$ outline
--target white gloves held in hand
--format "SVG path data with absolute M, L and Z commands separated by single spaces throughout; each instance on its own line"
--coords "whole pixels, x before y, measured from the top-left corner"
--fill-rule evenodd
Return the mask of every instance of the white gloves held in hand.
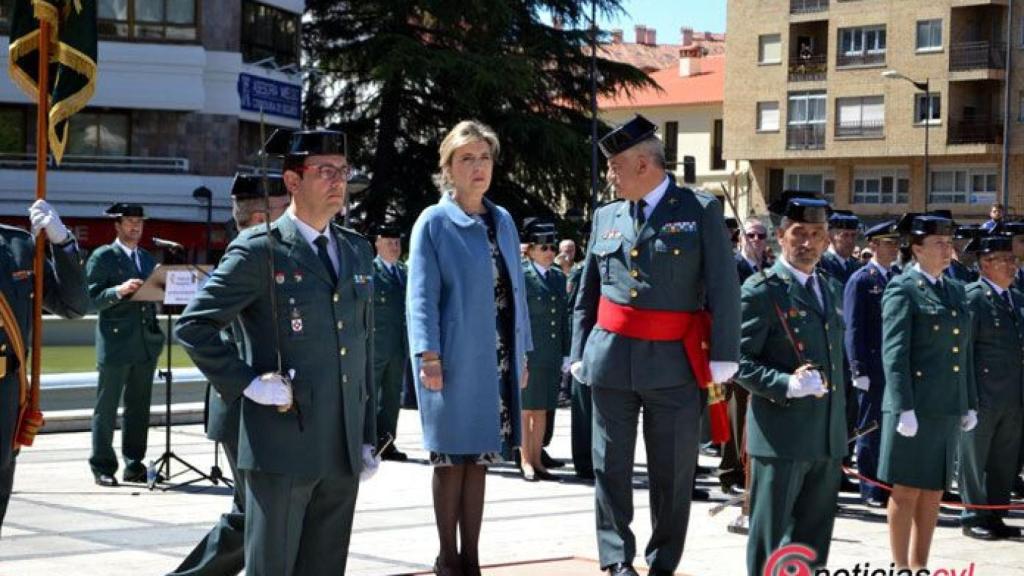
M 870 378 L 867 376 L 858 376 L 853 379 L 852 384 L 854 388 L 867 392 L 870 387 Z
M 820 398 L 827 392 L 821 374 L 818 370 L 810 369 L 805 369 L 797 372 L 789 376 L 787 395 L 788 398 L 799 398 L 813 395 Z
M 961 429 L 965 432 L 970 432 L 977 426 L 978 422 L 977 410 L 969 409 L 966 414 L 961 417 L 960 422 Z
M 916 414 L 914 410 L 908 410 L 900 413 L 899 420 L 896 430 L 899 434 L 905 437 L 913 437 L 917 434 L 918 428 L 918 422 L 916 418 Z
M 69 230 L 64 225 L 56 211 L 43 199 L 39 199 L 28 208 L 33 235 L 38 235 L 40 230 L 45 230 L 49 241 L 54 244 L 61 244 L 65 242 L 70 235 Z
M 362 456 L 363 468 L 360 474 L 360 481 L 366 481 L 370 479 L 377 473 L 381 460 L 379 456 L 372 445 L 368 444 L 362 444 Z
M 279 407 L 284 411 L 291 407 L 293 403 L 292 380 L 295 374 L 294 369 L 290 369 L 287 375 L 283 375 L 276 372 L 265 373 L 255 378 L 243 391 L 243 395 L 258 404 Z

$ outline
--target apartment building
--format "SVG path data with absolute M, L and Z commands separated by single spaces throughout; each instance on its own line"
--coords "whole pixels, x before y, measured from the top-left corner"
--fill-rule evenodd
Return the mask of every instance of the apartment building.
M 1005 0 L 732 0 L 728 4 L 728 39 L 725 90 L 725 157 L 749 162 L 755 199 L 750 211 L 759 212 L 785 190 L 818 191 L 840 208 L 847 208 L 871 219 L 922 209 L 949 209 L 961 220 L 983 219 L 991 202 L 1002 200 L 1005 163 L 1011 212 L 1024 210 L 1024 87 L 1020 73 L 1024 65 L 1024 4 Z
M 212 216 L 212 256 L 225 245 L 227 234 L 223 224 L 230 219 L 229 187 L 235 170 L 252 168 L 260 142 L 260 109 L 268 130 L 301 125 L 300 20 L 304 7 L 302 0 L 108 0 L 98 2 L 99 32 L 97 91 L 87 108 L 71 119 L 69 144 L 62 165 L 50 167 L 47 195 L 87 249 L 111 241 L 114 229 L 102 210 L 117 200 L 144 204 L 148 215 L 147 233 L 177 241 L 194 250 L 205 250 L 207 217 Z M 26 208 L 35 195 L 35 106 L 4 74 L 0 75 L 0 222 L 27 225 Z M 0 3 L 0 67 L 7 68 L 10 2 Z

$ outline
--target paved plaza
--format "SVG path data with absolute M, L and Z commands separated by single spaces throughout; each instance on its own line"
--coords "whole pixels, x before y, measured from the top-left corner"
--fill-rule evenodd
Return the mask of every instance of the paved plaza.
M 226 488 L 203 483 L 185 488 L 151 492 L 139 485 L 124 485 L 112 490 L 94 486 L 88 466 L 89 436 L 85 431 L 43 435 L 20 457 L 15 489 L 0 545 L 0 576 L 77 576 L 160 575 L 175 567 L 231 502 Z M 421 447 L 418 418 L 413 412 L 403 411 L 397 445 L 412 456 L 408 463 L 385 462 L 375 478 L 361 486 L 347 574 L 359 576 L 408 574 L 429 570 L 437 550 L 430 491 L 430 470 Z M 570 471 L 557 471 L 563 482 L 526 483 L 509 466 L 493 468 L 488 480 L 481 558 L 488 564 L 571 557 L 595 558 L 592 485 L 573 481 Z M 710 518 L 712 503 L 694 503 L 686 549 L 678 573 L 693 575 L 743 575 L 746 538 L 726 533 L 725 525 L 737 515 L 737 507 Z M 1024 542 L 980 542 L 962 537 L 953 510 L 944 510 L 933 548 L 932 569 L 957 568 L 957 575 L 973 561 L 975 576 L 1024 575 Z M 858 506 L 851 495 L 842 495 L 844 510 L 835 528 L 830 567 L 837 570 L 870 563 L 870 569 L 889 568 L 885 514 Z M 172 437 L 174 453 L 206 470 L 213 464 L 212 444 L 205 439 L 201 425 L 175 426 Z M 647 490 L 635 490 L 635 526 L 641 551 L 649 534 Z M 551 455 L 565 459 L 569 457 L 569 413 L 560 410 Z M 163 428 L 152 428 L 149 454 L 155 458 L 163 452 Z M 712 490 L 712 499 L 720 502 L 725 498 L 713 477 L 702 477 L 699 484 Z M 1024 526 L 1024 512 L 1013 512 L 1009 523 Z M 640 443 L 637 470 L 642 480 L 645 457 Z M 715 465 L 716 459 L 701 457 L 702 465 Z M 539 568 L 529 571 L 536 576 L 547 575 Z M 174 480 L 193 478 L 186 474 Z

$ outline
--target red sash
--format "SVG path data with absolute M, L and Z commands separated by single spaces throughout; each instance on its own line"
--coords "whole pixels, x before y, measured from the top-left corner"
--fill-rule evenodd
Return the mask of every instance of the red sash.
M 711 330 L 711 316 L 707 311 L 691 312 L 682 312 L 644 309 L 618 304 L 602 296 L 598 308 L 597 324 L 606 331 L 631 338 L 655 341 L 681 341 L 690 366 L 700 388 L 709 392 L 708 399 L 712 441 L 719 444 L 729 441 L 730 427 L 725 399 L 720 386 L 713 384 L 708 355 Z

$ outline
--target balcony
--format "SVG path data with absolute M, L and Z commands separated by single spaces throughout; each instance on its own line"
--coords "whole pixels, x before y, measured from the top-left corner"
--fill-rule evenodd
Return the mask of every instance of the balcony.
M 787 150 L 817 150 L 824 149 L 825 141 L 825 123 L 818 124 L 801 124 L 788 126 L 787 131 Z
M 838 53 L 837 57 L 837 67 L 854 67 L 877 66 L 883 66 L 886 61 L 886 53 L 883 51 L 879 52 L 870 52 L 851 54 Z
M 956 43 L 951 46 L 950 55 L 950 71 L 960 71 L 994 69 L 1003 70 L 1006 66 L 1006 44 L 1001 42 L 977 41 Z
M 790 14 L 806 14 L 827 11 L 829 6 L 829 0 L 790 0 Z
M 952 124 L 949 130 L 948 139 L 948 145 L 967 144 L 1001 144 L 1003 139 L 1003 123 L 992 120 L 961 120 Z
M 52 154 L 48 159 L 47 164 L 51 170 L 68 170 L 110 172 L 160 173 L 178 173 L 185 174 L 189 173 L 189 162 L 188 158 L 166 157 L 101 156 L 66 154 L 60 166 L 56 166 Z M 14 154 L 3 152 L 0 156 L 0 168 L 19 169 L 34 169 L 36 161 L 34 153 Z
M 872 121 L 849 122 L 837 122 L 835 128 L 835 137 L 838 139 L 879 139 L 884 138 L 884 134 L 885 124 L 884 120 L 878 120 Z
M 827 54 L 817 54 L 805 57 L 792 58 L 789 63 L 788 81 L 792 82 L 823 81 L 827 78 Z

